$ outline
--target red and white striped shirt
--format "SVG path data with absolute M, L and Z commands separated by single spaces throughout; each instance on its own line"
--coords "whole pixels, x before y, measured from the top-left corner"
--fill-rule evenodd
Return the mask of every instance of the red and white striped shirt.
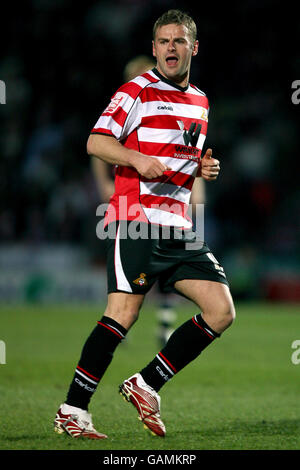
M 161 177 L 153 179 L 143 178 L 133 167 L 116 166 L 115 177 L 115 192 L 111 199 L 106 216 L 106 223 L 116 220 L 135 220 L 162 225 L 190 228 L 192 224 L 187 214 L 193 183 L 199 167 L 202 148 L 206 137 L 209 106 L 207 96 L 192 84 L 183 88 L 164 78 L 157 70 L 153 69 L 137 77 L 119 88 L 91 131 L 92 134 L 102 134 L 114 137 L 126 147 L 157 158 L 172 169 L 164 172 Z

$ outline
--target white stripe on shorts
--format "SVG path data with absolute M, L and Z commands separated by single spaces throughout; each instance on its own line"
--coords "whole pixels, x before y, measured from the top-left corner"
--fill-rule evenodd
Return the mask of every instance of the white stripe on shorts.
M 117 289 L 123 291 L 132 293 L 132 290 L 130 285 L 125 275 L 122 264 L 120 254 L 120 238 L 119 234 L 120 226 L 119 224 L 117 231 L 115 245 L 114 262 L 115 268 L 115 272 L 117 284 Z

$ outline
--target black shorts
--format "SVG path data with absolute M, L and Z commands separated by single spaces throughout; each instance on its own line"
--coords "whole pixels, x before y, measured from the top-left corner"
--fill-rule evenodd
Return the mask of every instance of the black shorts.
M 141 222 L 133 222 L 120 221 L 110 224 L 105 228 L 107 252 L 107 273 L 108 293 L 117 292 L 124 292 L 136 294 L 146 294 L 157 280 L 161 291 L 167 293 L 174 292 L 179 293 L 173 286 L 177 281 L 187 279 L 209 280 L 228 284 L 223 268 L 214 257 L 206 243 L 197 240 L 195 232 L 188 230 L 181 231 L 173 227 L 163 227 Z

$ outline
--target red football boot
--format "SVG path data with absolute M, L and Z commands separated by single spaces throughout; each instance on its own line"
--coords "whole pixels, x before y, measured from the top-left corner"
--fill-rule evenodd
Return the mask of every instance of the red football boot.
M 123 384 L 119 386 L 120 393 L 127 401 L 132 403 L 136 408 L 139 414 L 138 418 L 143 422 L 145 428 L 150 430 L 152 434 L 163 437 L 165 436 L 166 432 L 165 426 L 160 416 L 160 397 L 154 389 L 147 385 L 140 374 L 138 373 L 123 382 Z
M 54 431 L 60 434 L 65 433 L 69 434 L 72 438 L 77 438 L 81 437 L 91 439 L 103 439 L 107 438 L 107 436 L 96 431 L 94 427 L 92 422 L 92 418 L 91 414 L 86 411 L 76 407 L 70 406 L 66 404 L 62 404 L 59 409 L 56 415 L 54 422 Z

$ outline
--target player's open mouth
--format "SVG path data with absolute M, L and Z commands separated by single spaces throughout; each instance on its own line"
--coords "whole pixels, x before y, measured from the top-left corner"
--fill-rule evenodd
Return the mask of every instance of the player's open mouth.
M 167 64 L 172 67 L 172 66 L 176 66 L 178 61 L 178 58 L 177 57 L 172 55 L 173 56 L 168 56 L 166 59 Z

